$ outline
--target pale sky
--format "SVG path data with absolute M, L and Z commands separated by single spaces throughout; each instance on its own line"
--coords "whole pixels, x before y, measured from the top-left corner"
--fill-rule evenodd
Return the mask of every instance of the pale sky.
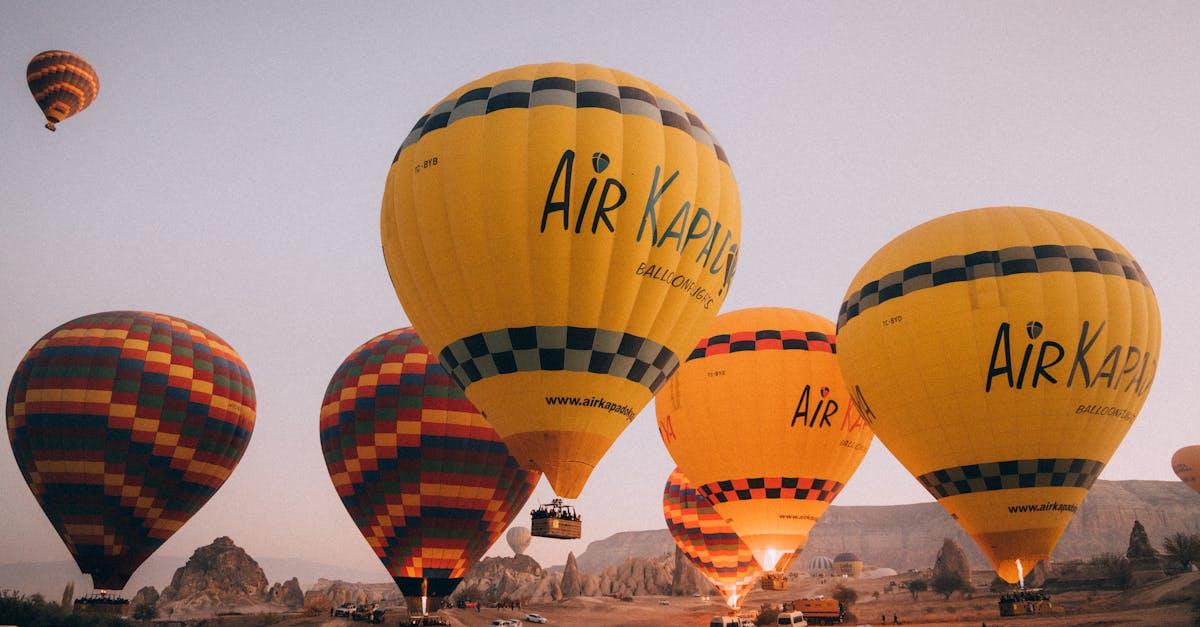
M 46 331 L 79 315 L 114 309 L 148 309 L 196 321 L 229 341 L 249 365 L 258 395 L 258 422 L 247 453 L 223 489 L 158 552 L 181 556 L 225 534 L 256 556 L 295 557 L 385 573 L 341 506 L 325 470 L 318 437 L 319 408 L 328 378 L 353 347 L 381 332 L 406 325 L 380 253 L 379 206 L 391 158 L 418 116 L 456 87 L 498 68 L 560 59 L 621 68 L 660 85 L 693 107 L 725 147 L 741 190 L 743 239 L 737 277 L 724 310 L 767 305 L 796 307 L 834 318 L 848 283 L 872 252 L 900 232 L 941 214 L 982 205 L 1019 204 L 1059 210 L 1090 221 L 1129 247 L 1154 284 L 1163 317 L 1163 354 L 1150 400 L 1101 478 L 1174 480 L 1168 460 L 1178 447 L 1200 441 L 1195 410 L 1200 299 L 1193 256 L 1200 236 L 1200 9 L 1195 2 L 659 3 L 100 3 L 4 2 L 0 8 L 0 366 L 5 385 L 26 350 Z M 651 405 L 644 410 L 600 464 L 577 504 L 585 518 L 584 538 L 575 542 L 536 539 L 528 552 L 548 566 L 617 531 L 662 528 L 661 490 L 673 464 L 658 438 Z M 101 95 L 90 108 L 49 134 L 24 82 L 25 66 L 34 53 L 56 47 L 81 53 L 100 72 Z M 8 446 L 0 446 L 0 562 L 66 560 L 68 554 L 26 487 Z M 835 505 L 893 504 L 932 500 L 878 441 Z M 530 502 L 552 498 L 544 480 Z M 510 553 L 502 538 L 492 554 Z

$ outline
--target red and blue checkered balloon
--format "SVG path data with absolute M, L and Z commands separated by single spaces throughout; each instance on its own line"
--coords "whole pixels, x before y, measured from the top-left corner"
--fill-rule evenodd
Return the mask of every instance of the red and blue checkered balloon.
M 255 420 L 255 395 L 249 372 L 238 354 L 215 334 L 189 321 L 151 312 L 118 311 L 88 315 L 61 325 L 43 336 L 27 353 L 14 374 L 7 397 L 7 428 L 16 461 L 35 497 L 83 572 L 91 575 L 96 589 L 121 590 L 136 569 L 215 494 L 240 460 L 250 440 Z

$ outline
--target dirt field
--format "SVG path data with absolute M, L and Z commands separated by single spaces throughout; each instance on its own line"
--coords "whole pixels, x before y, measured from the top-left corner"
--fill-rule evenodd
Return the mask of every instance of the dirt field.
M 1185 588 L 1200 586 L 1200 573 L 1187 573 L 1125 592 L 1095 591 L 1070 592 L 1054 595 L 1051 613 L 1035 616 L 1000 618 L 997 607 L 997 595 L 985 592 L 968 599 L 956 594 L 948 601 L 933 592 L 923 592 L 915 602 L 908 592 L 884 593 L 887 580 L 841 580 L 859 593 L 859 601 L 851 608 L 858 620 L 847 624 L 880 626 L 880 617 L 885 614 L 890 625 L 894 613 L 904 625 L 929 625 L 970 627 L 1008 625 L 1016 627 L 1064 626 L 1181 626 L 1194 624 L 1191 604 L 1181 600 Z M 528 611 L 548 617 L 551 625 L 648 627 L 671 626 L 706 626 L 711 615 L 725 613 L 719 601 L 703 601 L 697 597 L 637 597 L 632 603 L 610 598 L 578 598 L 559 603 L 530 605 L 520 611 L 492 609 L 472 610 L 448 610 L 442 612 L 454 627 L 486 627 L 495 618 L 523 618 Z M 745 610 L 757 609 L 763 603 L 779 603 L 799 597 L 832 594 L 834 583 L 802 579 L 792 583 L 788 591 L 776 592 L 756 591 L 749 596 Z M 272 624 L 286 626 L 319 625 L 326 627 L 350 627 L 364 624 L 346 620 L 292 614 L 272 617 L 270 623 L 253 617 L 208 622 L 204 624 L 232 627 Z M 392 613 L 386 624 L 396 625 L 397 613 Z M 878 601 L 872 597 L 875 591 L 881 593 Z

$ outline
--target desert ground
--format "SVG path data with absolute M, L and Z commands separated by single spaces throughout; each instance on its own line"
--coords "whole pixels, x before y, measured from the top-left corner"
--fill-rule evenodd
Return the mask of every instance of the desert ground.
M 851 609 L 857 619 L 846 624 L 878 626 L 884 614 L 891 625 L 893 613 L 904 625 L 927 625 L 977 627 L 981 625 L 1056 626 L 1110 626 L 1122 625 L 1165 626 L 1193 624 L 1193 609 L 1185 597 L 1200 587 L 1200 573 L 1188 573 L 1126 591 L 1079 591 L 1053 595 L 1053 610 L 1043 615 L 1000 618 L 997 608 L 997 595 L 985 591 L 966 598 L 956 593 L 949 601 L 932 592 L 923 592 L 917 601 L 906 591 L 885 593 L 888 579 L 864 580 L 840 580 L 859 592 L 859 600 Z M 613 598 L 578 598 L 556 603 L 530 605 L 519 611 L 488 608 L 480 610 L 445 609 L 442 613 L 454 627 L 485 627 L 495 618 L 522 618 L 528 612 L 540 613 L 556 625 L 650 627 L 669 625 L 706 625 L 712 615 L 725 613 L 721 602 L 691 597 L 644 596 L 627 603 Z M 288 615 L 228 617 L 202 624 L 235 627 L 270 624 L 287 626 L 316 625 L 331 627 L 358 625 L 349 620 L 299 614 Z M 834 582 L 805 579 L 792 582 L 788 590 L 776 592 L 757 590 L 750 595 L 743 611 L 752 611 L 764 603 L 780 603 L 798 597 L 832 593 Z M 395 625 L 404 610 L 394 607 L 385 623 Z M 987 583 L 979 586 L 981 577 L 975 583 L 984 591 Z

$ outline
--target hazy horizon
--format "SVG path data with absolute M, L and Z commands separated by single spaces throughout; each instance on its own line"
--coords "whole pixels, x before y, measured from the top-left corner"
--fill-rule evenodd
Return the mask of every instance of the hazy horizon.
M 415 120 L 454 88 L 498 68 L 559 59 L 618 67 L 658 84 L 694 108 L 724 146 L 739 184 L 743 211 L 742 257 L 725 311 L 760 305 L 796 306 L 834 319 L 848 283 L 868 256 L 894 236 L 935 216 L 972 207 L 1012 204 L 1056 209 L 1091 222 L 1127 246 L 1147 273 L 1159 299 L 1163 323 L 1163 354 L 1149 401 L 1100 478 L 1175 480 L 1168 461 L 1177 448 L 1200 441 L 1190 384 L 1199 378 L 1200 331 L 1190 318 L 1200 301 L 1186 268 L 1200 235 L 1200 40 L 1200 5 L 1186 2 L 936 3 L 819 3 L 567 5 L 545 2 L 504 5 L 354 3 L 220 3 L 185 5 L 14 2 L 0 6 L 0 302 L 0 364 L 8 375 L 39 336 L 71 318 L 110 309 L 144 309 L 179 316 L 214 330 L 242 355 L 256 383 L 259 419 L 245 457 L 219 493 L 159 550 L 183 557 L 218 536 L 229 535 L 253 556 L 288 556 L 386 574 L 342 507 L 325 470 L 316 425 L 328 378 L 352 349 L 381 332 L 407 325 L 380 254 L 379 208 L 390 160 Z M 617 531 L 662 528 L 661 489 L 674 465 L 659 440 L 651 403 L 600 462 L 577 504 L 585 519 L 584 538 L 572 542 L 535 539 L 528 553 L 548 566 Z M 100 73 L 101 94 L 90 108 L 49 134 L 25 84 L 24 68 L 34 53 L 56 47 L 84 55 Z M 0 561 L 54 561 L 70 556 L 25 485 L 8 446 L 0 446 Z M 878 441 L 834 505 L 878 505 L 933 501 Z M 526 509 L 553 497 L 543 480 Z M 489 554 L 509 554 L 502 536 Z

